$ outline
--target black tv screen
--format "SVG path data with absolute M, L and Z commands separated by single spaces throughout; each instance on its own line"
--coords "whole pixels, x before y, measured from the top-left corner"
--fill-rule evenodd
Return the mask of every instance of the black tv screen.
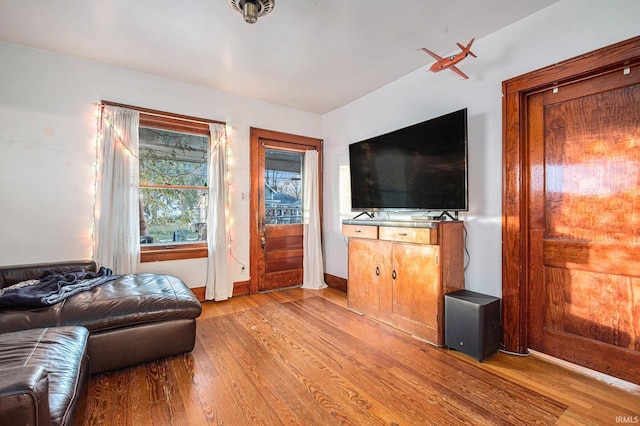
M 464 211 L 468 209 L 467 148 L 467 110 L 463 109 L 433 119 L 349 145 L 349 154 L 351 185 L 351 205 L 353 211 L 394 211 L 407 210 Z

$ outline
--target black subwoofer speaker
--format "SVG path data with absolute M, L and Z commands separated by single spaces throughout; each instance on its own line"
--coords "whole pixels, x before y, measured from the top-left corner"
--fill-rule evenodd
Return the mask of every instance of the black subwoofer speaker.
M 467 290 L 459 290 L 445 295 L 445 346 L 471 356 L 481 361 L 496 353 L 499 348 L 501 331 L 500 320 L 500 298 L 495 297 Z

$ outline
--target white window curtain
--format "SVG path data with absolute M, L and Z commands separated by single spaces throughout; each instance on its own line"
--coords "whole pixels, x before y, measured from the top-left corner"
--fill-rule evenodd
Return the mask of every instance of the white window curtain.
M 317 150 L 309 150 L 305 152 L 303 183 L 304 181 L 303 194 L 303 248 L 304 252 L 303 257 L 303 283 L 302 288 L 309 289 L 320 289 L 328 287 L 324 281 L 324 276 L 319 207 L 319 183 L 318 179 L 319 169 L 319 156 Z
M 210 123 L 211 145 L 208 168 L 208 179 L 209 195 L 207 237 L 209 254 L 207 272 L 207 281 L 205 291 L 205 300 L 225 301 L 233 295 L 233 284 L 228 263 L 229 237 L 227 229 L 226 211 L 227 207 L 227 187 L 226 154 L 227 142 L 224 124 Z
M 139 198 L 138 187 L 139 179 L 138 156 L 138 140 L 139 112 L 120 107 L 104 106 L 101 125 L 102 133 L 97 150 L 96 193 L 94 247 L 94 259 L 98 265 L 110 268 L 117 274 L 126 274 L 135 273 L 139 262 L 140 253 L 139 240 Z

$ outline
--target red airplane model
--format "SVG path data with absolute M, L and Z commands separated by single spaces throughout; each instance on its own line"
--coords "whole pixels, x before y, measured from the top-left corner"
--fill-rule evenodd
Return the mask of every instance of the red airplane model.
M 457 45 L 462 51 L 458 54 L 443 58 L 436 54 L 425 48 L 420 49 L 432 56 L 436 61 L 429 70 L 435 73 L 448 68 L 455 72 L 463 78 L 466 79 L 470 78 L 455 66 L 469 55 L 477 57 L 470 49 L 475 39 L 473 37 L 466 47 L 462 46 L 460 43 L 456 43 Z

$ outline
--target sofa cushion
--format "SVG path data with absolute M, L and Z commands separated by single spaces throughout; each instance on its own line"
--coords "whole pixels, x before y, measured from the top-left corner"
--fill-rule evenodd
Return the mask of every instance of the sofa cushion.
M 0 368 L 5 369 L 28 366 L 41 367 L 47 372 L 48 382 L 48 400 L 52 425 L 69 424 L 79 402 L 82 398 L 81 392 L 86 391 L 86 384 L 88 380 L 89 362 L 86 352 L 87 348 L 88 331 L 82 327 L 61 327 L 56 328 L 32 329 L 9 333 L 0 334 Z
M 5 333 L 35 328 L 54 327 L 59 325 L 59 320 L 63 305 L 63 302 L 52 306 L 36 308 L 3 308 L 0 312 L 0 333 Z
M 42 423 L 38 420 L 43 420 L 48 423 L 50 418 L 49 399 L 49 384 L 47 371 L 41 366 L 20 366 L 22 367 L 0 368 L 0 419 L 11 419 L 12 423 L 18 425 L 29 425 Z

